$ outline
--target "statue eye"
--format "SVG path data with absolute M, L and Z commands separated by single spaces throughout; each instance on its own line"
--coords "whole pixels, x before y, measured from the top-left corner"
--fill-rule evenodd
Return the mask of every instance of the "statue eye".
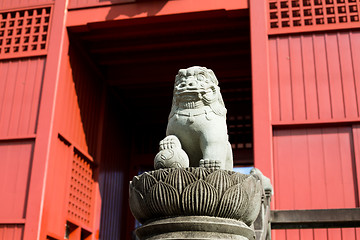
M 185 77 L 181 77 L 178 82 L 178 86 L 179 85 L 184 82 L 186 78 Z
M 204 75 L 203 74 L 199 74 L 198 73 L 197 78 L 199 81 L 204 81 L 206 79 Z

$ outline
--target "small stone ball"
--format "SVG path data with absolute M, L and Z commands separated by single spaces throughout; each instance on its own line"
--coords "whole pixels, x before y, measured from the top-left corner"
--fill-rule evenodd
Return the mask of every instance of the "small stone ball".
M 189 167 L 189 159 L 186 153 L 183 149 L 179 148 L 174 148 L 172 149 L 166 149 L 159 151 L 159 153 L 155 156 L 154 163 L 154 167 L 155 169 L 166 168 L 184 168 Z

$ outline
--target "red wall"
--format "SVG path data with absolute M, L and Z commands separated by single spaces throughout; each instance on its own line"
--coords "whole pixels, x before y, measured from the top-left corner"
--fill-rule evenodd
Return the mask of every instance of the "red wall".
M 10 1 L 6 0 L 0 0 L 0 10 L 14 9 L 19 8 L 28 8 L 26 7 L 32 8 L 33 6 L 37 6 L 39 5 L 52 3 L 55 1 L 51 0 L 14 0 Z
M 283 124 L 311 122 L 359 121 L 360 79 L 360 69 L 357 67 L 360 63 L 360 32 L 356 30 L 350 31 L 323 33 L 313 33 L 297 35 L 283 36 L 275 36 L 269 38 L 269 54 L 271 93 L 272 120 L 273 124 Z
M 0 216 L 0 239 L 8 240 L 13 239 L 22 239 L 25 225 L 29 187 L 29 182 L 33 161 L 33 156 L 36 133 L 36 127 L 38 119 L 39 103 L 41 95 L 41 89 L 43 77 L 44 63 L 45 62 L 43 56 L 38 58 L 1 61 L 0 64 L 0 102 L 0 154 L 1 158 L 0 165 L 0 189 L 1 193 Z
M 13 1 L 1 0 L 0 6 L 5 12 L 18 11 L 14 8 L 30 9 L 46 3 L 51 7 L 50 35 L 46 35 L 46 49 L 26 55 L 12 55 L 12 61 L 1 55 L 0 72 L 0 190 L 3 196 L 0 201 L 0 239 L 62 239 L 65 232 L 64 224 L 68 221 L 79 228 L 73 230 L 70 239 L 80 239 L 81 234 L 95 238 L 101 233 L 106 238 L 122 238 L 126 235 L 124 227 L 127 216 L 124 189 L 128 176 L 128 163 L 124 163 L 129 158 L 127 132 L 117 127 L 121 116 L 114 115 L 115 106 L 104 107 L 108 101 L 102 78 L 80 52 L 71 50 L 68 57 L 69 42 L 65 26 L 85 26 L 90 22 L 182 13 L 209 10 L 247 8 L 247 1 L 199 1 L 194 5 L 189 1 L 147 2 L 115 5 L 121 1 L 35 0 L 31 1 Z M 252 60 L 255 165 L 273 180 L 275 192 L 273 206 L 277 209 L 297 209 L 322 208 L 359 207 L 360 151 L 359 103 L 360 79 L 360 39 L 358 11 L 351 7 L 355 1 L 315 1 L 309 1 L 296 1 L 283 5 L 277 0 L 251 0 L 250 5 Z M 359 229 L 335 229 L 311 230 L 289 230 L 276 232 L 275 239 L 354 239 L 360 236 Z M 80 217 L 72 217 L 77 210 L 72 209 L 74 184 L 85 184 L 74 180 L 72 172 L 79 170 L 84 175 L 91 171 L 87 184 L 91 185 L 92 194 L 84 190 L 87 199 L 76 203 L 82 204 Z M 299 20 L 292 16 L 292 11 L 300 11 Z M 332 24 L 329 20 L 342 21 L 347 16 L 347 22 Z M 97 5 L 108 5 L 103 8 L 83 8 Z M 92 216 L 90 221 L 83 215 L 84 211 Z M 325 8 L 332 8 L 334 12 L 329 15 Z M 103 232 L 99 232 L 100 214 Z M 14 37 L 11 47 L 18 47 Z M 312 8 L 315 15 L 307 16 Z M 102 169 L 100 158 L 106 163 Z M 101 199 L 104 211 L 100 213 Z M 324 11 L 322 15 L 318 14 L 321 7 Z M 118 146 L 124 147 L 116 152 Z M 69 14 L 66 8 L 69 2 Z M 121 12 L 125 14 L 108 14 Z
M 359 104 L 360 94 L 358 90 L 360 82 L 358 65 L 360 53 L 358 23 L 352 20 L 358 17 L 358 12 L 351 10 L 353 2 L 345 1 L 282 1 L 272 0 L 266 1 L 256 0 L 250 3 L 252 38 L 253 96 L 255 165 L 265 172 L 267 176 L 271 177 L 274 188 L 273 209 L 282 209 L 355 208 L 359 206 L 359 149 L 358 140 Z M 274 239 L 359 239 L 359 229 L 351 229 L 281 230 L 273 231 Z M 264 16 L 259 17 L 259 12 L 263 12 Z
M 355 162 L 352 128 L 349 126 L 342 126 L 338 127 L 322 127 L 279 130 L 274 131 L 274 158 L 275 180 L 273 184 L 275 185 L 275 193 L 274 197 L 276 209 L 309 209 L 344 208 L 352 208 L 359 207 L 358 185 L 357 178 L 354 168 L 360 161 Z M 314 238 L 327 239 L 327 237 L 334 239 L 357 239 L 359 232 L 359 228 L 356 235 L 355 229 L 349 228 L 350 229 L 332 230 L 286 230 L 276 235 L 278 239 L 311 239 L 314 233 L 317 236 Z
M 97 238 L 99 231 L 99 214 L 101 203 L 98 180 L 96 172 L 100 162 L 99 154 L 102 138 L 102 104 L 103 84 L 79 53 L 74 53 L 74 48 L 70 48 L 69 55 L 64 57 L 58 85 L 54 121 L 54 131 L 49 158 L 48 173 L 44 204 L 44 213 L 42 223 L 42 237 L 49 236 L 59 240 L 65 233 L 65 224 L 67 221 L 79 228 L 72 230 L 74 236 L 77 230 L 90 234 L 90 239 Z M 76 235 L 73 239 L 78 239 Z

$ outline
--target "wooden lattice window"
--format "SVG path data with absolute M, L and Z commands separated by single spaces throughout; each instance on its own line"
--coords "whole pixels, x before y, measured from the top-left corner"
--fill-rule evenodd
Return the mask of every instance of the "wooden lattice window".
M 74 154 L 73 156 L 70 189 L 68 207 L 68 215 L 69 219 L 76 223 L 83 224 L 86 226 L 91 226 L 92 222 L 93 196 L 93 188 L 94 182 L 93 177 L 92 162 L 85 156 L 81 152 L 74 148 Z
M 233 158 L 235 166 L 246 165 L 253 165 L 253 141 L 252 132 L 253 128 L 252 123 L 252 116 L 248 114 L 240 115 L 233 116 L 229 115 L 227 118 L 228 133 L 233 152 Z
M 31 9 L 1 12 L 0 13 L 0 59 L 33 56 L 46 54 L 51 14 L 51 6 L 46 7 L 42 7 Z
M 360 27 L 359 14 L 360 0 L 268 0 L 269 20 L 269 34 L 275 34 L 295 32 L 339 29 Z

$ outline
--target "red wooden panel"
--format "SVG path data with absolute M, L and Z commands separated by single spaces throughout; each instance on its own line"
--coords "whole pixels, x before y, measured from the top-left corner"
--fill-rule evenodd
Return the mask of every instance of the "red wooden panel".
M 315 69 L 317 85 L 318 100 L 319 112 L 319 119 L 331 119 L 332 117 L 330 89 L 328 77 L 328 71 L 326 55 L 325 43 L 325 39 L 323 34 L 314 34 L 313 37 L 314 53 L 315 65 Z
M 43 4 L 52 3 L 55 1 L 53 0 L 10 0 L 12 1 L 6 0 L 0 0 L 0 9 L 4 9 L 21 8 L 26 7 L 39 5 Z
M 311 190 L 309 187 L 311 180 L 308 173 L 309 165 L 309 153 L 307 149 L 308 142 L 305 129 L 297 133 L 297 138 L 287 138 L 287 136 L 291 136 L 295 133 L 291 130 L 282 130 L 281 132 L 275 131 L 274 134 L 274 138 L 277 139 L 274 143 L 275 179 L 275 186 L 279 186 L 275 192 L 274 200 L 276 208 L 281 209 L 301 209 L 305 206 L 311 205 L 311 198 L 308 197 L 311 195 Z M 290 161 L 295 154 L 301 161 Z M 299 175 L 302 177 L 295 178 L 295 176 Z M 281 159 L 287 159 L 287 161 L 281 161 Z M 302 194 L 297 194 L 298 192 L 302 192 Z M 282 173 L 286 171 L 286 175 Z M 285 144 L 287 147 L 283 148 Z
M 291 81 L 292 98 L 293 110 L 293 119 L 300 120 L 298 121 L 303 121 L 307 118 L 306 113 L 307 103 L 306 105 L 305 98 L 304 80 L 303 73 L 303 66 L 302 45 L 301 38 L 297 36 L 289 36 L 289 54 Z M 309 63 L 304 63 L 307 64 Z
M 300 240 L 300 230 L 296 229 L 288 229 L 290 230 L 286 230 L 286 239 L 296 240 Z
M 274 130 L 274 164 L 275 178 L 274 185 L 275 195 L 274 197 L 276 209 L 305 209 L 338 208 L 357 207 L 357 184 L 353 169 L 355 159 L 352 151 L 360 147 L 352 145 L 357 143 L 358 133 L 356 128 L 352 131 L 352 127 L 327 127 L 325 128 L 317 128 L 282 130 Z M 286 230 L 286 237 L 280 232 L 280 239 L 338 239 L 359 239 L 358 230 L 351 229 L 333 229 L 295 230 Z M 359 155 L 359 150 L 355 150 L 355 156 Z M 275 232 L 277 237 L 278 231 Z
M 352 31 L 350 32 L 349 33 L 350 43 L 352 62 L 352 66 L 354 75 L 355 87 L 356 94 L 358 106 L 358 114 L 360 111 L 360 103 L 359 105 L 360 99 L 360 68 L 356 66 L 360 66 L 360 32 L 358 31 Z
M 0 138 L 31 135 L 35 133 L 36 124 L 38 112 L 40 95 L 40 91 L 44 66 L 44 58 L 32 58 L 30 59 L 26 59 L 10 61 L 4 61 L 0 62 L 0 75 L 2 76 L 0 79 Z
M 99 129 L 102 111 L 100 107 L 102 103 L 102 83 L 97 75 L 88 64 L 88 61 L 82 57 L 79 52 L 75 54 L 71 48 L 70 53 L 71 58 L 68 56 L 64 57 L 57 90 L 57 94 L 54 123 L 54 128 L 55 134 L 61 136 L 52 140 L 48 168 L 48 174 L 45 195 L 41 232 L 43 236 L 49 233 L 52 236 L 64 236 L 65 230 L 65 224 L 67 220 L 79 228 L 78 232 L 85 228 L 88 234 L 95 237 L 99 230 L 101 198 L 97 183 L 94 183 L 95 177 L 92 170 L 95 165 L 90 167 L 89 162 L 93 160 L 97 156 L 97 152 L 101 147 L 101 137 Z M 100 156 L 95 159 L 100 164 Z
M 314 232 L 314 240 L 327 240 L 328 233 L 327 229 L 315 229 Z
M 328 128 L 298 129 L 290 130 L 275 130 L 274 135 L 275 187 L 275 205 L 277 209 L 295 209 L 338 208 L 357 207 L 355 192 L 356 183 L 352 166 L 354 160 L 352 153 L 352 136 L 350 127 L 330 127 Z
M 51 161 L 49 161 L 47 182 L 44 205 L 43 209 L 44 211 L 42 225 L 42 229 L 46 229 L 46 231 L 57 236 L 64 236 L 65 232 L 65 227 L 67 211 L 66 211 L 68 200 L 68 189 L 70 181 L 70 168 L 72 153 L 72 149 L 67 142 L 62 141 L 61 139 L 57 138 L 56 141 L 52 145 L 50 156 Z
M 269 56 L 272 120 L 274 124 L 289 123 L 320 122 L 349 120 L 350 121 L 359 120 L 360 80 L 360 72 L 356 66 L 360 63 L 360 51 L 358 31 L 350 32 L 338 32 L 275 37 L 269 37 L 269 44 L 272 48 L 269 51 Z M 280 111 L 280 120 L 278 117 Z
M 1 158 L 0 165 L 0 193 L 1 197 L 0 202 L 0 219 L 6 222 L 6 220 L 18 219 L 24 219 L 25 215 L 29 178 L 29 173 L 31 170 L 32 154 L 34 145 L 33 141 L 0 142 L 0 154 Z
M 300 239 L 304 240 L 313 239 L 314 231 L 313 229 L 303 229 L 301 230 L 300 231 Z
M 297 131 L 291 131 L 291 134 L 296 134 L 296 137 L 291 138 L 291 145 L 292 147 L 291 156 L 289 156 L 288 161 L 292 164 L 294 176 L 298 176 L 292 179 L 294 188 L 294 204 L 291 208 L 299 209 L 303 208 L 307 206 L 311 206 L 313 200 L 308 196 L 311 196 L 311 189 L 310 187 L 313 179 L 311 179 L 309 171 L 310 167 L 309 151 L 308 146 L 309 145 L 307 135 L 307 130 L 299 130 Z M 294 155 L 296 156 L 296 160 L 291 161 Z
M 360 176 L 360 125 L 358 124 L 355 125 L 353 125 L 353 131 L 354 149 L 354 153 L 355 157 L 354 164 L 354 171 L 359 182 Z M 360 191 L 360 184 L 358 184 L 358 194 Z M 357 202 L 357 206 L 360 206 L 360 202 Z M 360 237 L 360 234 L 359 235 Z
M 24 225 L 22 224 L 0 224 L 0 240 L 22 240 L 23 238 Z
M 338 170 L 341 175 L 341 189 L 343 190 L 344 202 L 344 206 L 355 206 L 360 207 L 356 201 L 359 198 L 358 193 L 356 193 L 356 186 L 360 183 L 355 181 L 360 181 L 355 177 L 354 164 L 355 161 L 354 156 L 354 149 L 353 151 L 354 145 L 353 136 L 351 127 L 347 128 L 339 129 L 337 134 L 340 153 L 340 158 L 339 156 L 340 164 Z M 349 169 L 352 169 L 352 173 L 349 175 Z M 348 159 L 352 159 L 352 161 L 348 161 Z M 348 147 L 351 147 L 350 152 Z
M 272 229 L 271 234 L 272 239 L 281 240 L 286 240 L 286 230 L 273 230 Z
M 92 6 L 98 6 L 105 5 L 130 3 L 134 1 L 132 0 L 70 0 L 69 3 L 69 7 L 70 9 L 75 8 L 87 7 Z
M 341 229 L 341 231 L 342 239 L 347 240 L 356 240 L 357 238 L 355 231 L 355 229 L 353 228 L 345 228 Z M 360 236 L 359 237 L 360 239 Z
M 312 184 L 311 187 L 311 203 L 314 209 L 326 208 L 326 202 L 324 202 L 324 197 L 328 196 L 326 185 L 326 169 L 324 168 L 325 164 L 325 159 L 322 153 L 325 151 L 324 146 L 322 142 L 323 141 L 322 130 L 318 128 L 316 129 L 311 129 L 311 137 L 308 138 L 308 150 L 309 154 L 308 161 L 310 162 L 309 171 L 309 175 Z
M 274 132 L 274 168 L 274 186 L 276 189 L 273 200 L 275 204 L 276 209 L 290 209 L 294 208 L 294 192 L 295 188 L 293 180 L 291 176 L 294 176 L 293 170 L 292 161 L 280 161 L 283 159 L 291 159 L 292 150 L 292 146 L 290 143 L 288 146 L 289 140 L 285 137 L 291 134 L 290 130 L 283 130 L 285 131 L 277 132 L 279 131 Z M 287 145 L 287 147 L 283 148 L 284 145 Z M 285 172 L 288 174 L 281 174 Z M 285 195 L 287 197 L 281 197 Z
M 326 239 L 331 240 L 338 240 L 342 239 L 341 233 L 341 229 L 327 229 L 328 231 L 328 238 Z
M 78 54 L 71 51 L 71 63 L 64 63 L 64 75 L 59 84 L 56 116 L 55 122 L 59 132 L 73 143 L 84 151 L 87 151 L 94 156 L 99 139 L 98 140 L 99 123 L 101 116 L 100 114 L 102 98 L 102 89 L 103 85 L 96 73 L 88 70 L 90 68 Z
M 303 68 L 304 84 L 305 99 L 306 109 L 306 118 L 316 120 L 314 119 L 319 119 L 319 109 L 317 87 L 317 82 L 315 66 L 314 48 L 313 39 L 313 35 L 302 35 L 301 38 L 301 46 L 303 62 L 302 64 Z
M 55 18 L 51 25 L 51 33 L 49 36 L 49 46 L 47 50 L 48 54 L 46 61 L 46 65 L 42 73 L 43 79 L 41 95 L 39 102 L 38 116 L 36 130 L 37 131 L 34 150 L 33 165 L 30 180 L 29 188 L 28 205 L 31 206 L 26 209 L 26 214 L 27 220 L 24 231 L 24 240 L 39 239 L 46 239 L 46 230 L 40 229 L 43 213 L 43 209 L 46 186 L 46 181 L 50 152 L 52 139 L 56 136 L 53 129 L 54 123 L 54 109 L 56 97 L 56 93 L 59 77 L 60 62 L 63 53 L 65 57 L 67 53 L 66 38 L 66 30 L 64 27 L 64 20 L 66 17 L 66 1 L 60 0 L 54 4 L 52 17 Z
M 355 87 L 355 82 L 351 47 L 350 42 L 349 32 L 338 32 L 337 35 L 338 46 L 339 58 L 341 72 L 341 76 L 343 88 L 343 94 L 345 109 L 345 118 L 355 118 L 359 116 L 358 107 L 359 109 L 357 98 L 357 90 Z M 356 49 L 353 49 L 355 52 L 360 50 Z
M 337 39 L 337 33 L 326 33 L 325 36 L 326 52 L 327 58 L 327 62 L 329 77 L 330 92 L 331 96 L 332 113 L 332 117 L 336 119 L 341 119 L 345 118 L 345 108 L 344 110 L 345 105 L 344 101 L 343 94 L 344 93 L 343 88 L 341 76 L 341 72 L 339 58 L 339 51 Z
M 279 77 L 280 111 L 281 121 L 293 121 L 293 115 L 292 86 L 291 79 L 290 64 L 289 41 L 287 37 L 278 37 L 277 41 L 278 47 L 278 57 Z
M 281 118 L 280 113 L 280 109 L 279 88 L 280 90 L 278 77 L 279 75 L 278 60 L 277 39 L 272 37 L 269 41 L 269 61 L 270 81 L 271 87 L 270 85 L 271 93 L 271 117 L 273 121 L 280 121 Z

